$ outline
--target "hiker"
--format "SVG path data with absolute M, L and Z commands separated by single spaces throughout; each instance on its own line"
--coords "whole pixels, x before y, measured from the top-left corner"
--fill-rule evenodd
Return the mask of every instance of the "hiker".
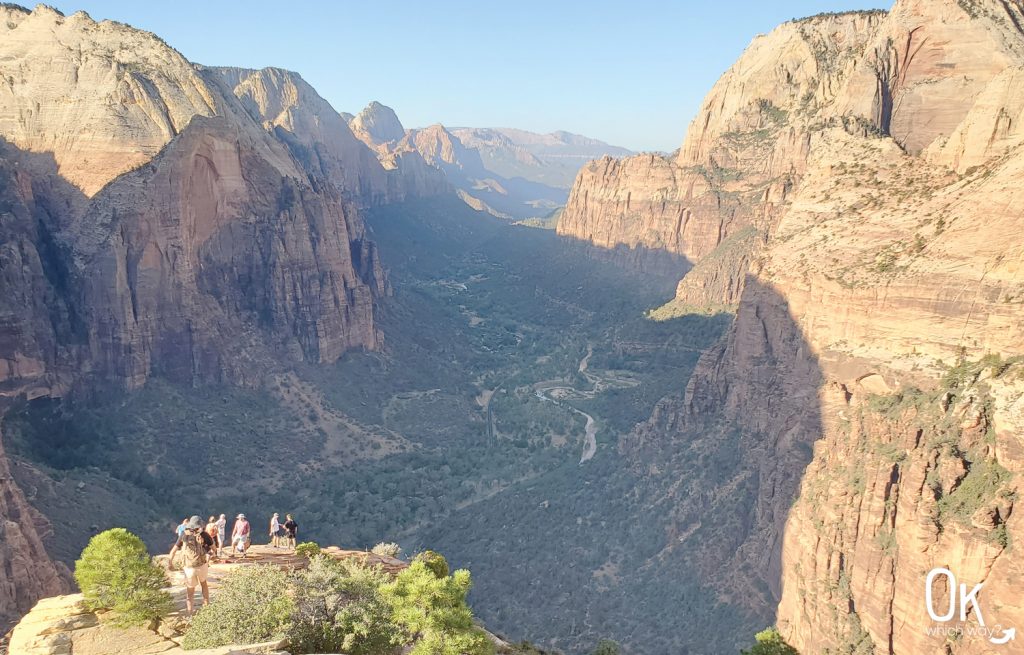
M 298 524 L 294 520 L 291 514 L 286 514 L 286 521 L 283 526 L 285 531 L 284 543 L 286 547 L 289 547 L 294 550 L 296 546 Z
M 218 534 L 218 556 L 222 555 L 223 551 L 223 546 L 226 535 L 227 537 L 226 525 L 227 523 L 225 514 L 221 513 L 216 523 Z
M 177 539 L 180 539 L 184 532 L 189 521 L 189 517 L 185 517 L 182 521 L 176 528 Z
M 168 566 L 173 568 L 175 555 L 179 552 L 183 553 L 182 568 L 186 593 L 186 608 L 189 615 L 193 614 L 194 610 L 193 599 L 195 587 L 200 585 L 204 606 L 209 605 L 210 597 L 207 579 L 208 573 L 208 553 L 213 544 L 213 538 L 205 532 L 199 516 L 193 516 L 186 522 L 184 531 L 170 551 L 168 562 Z
M 270 543 L 274 548 L 279 548 L 281 545 L 282 534 L 281 527 L 279 520 L 279 513 L 275 512 L 270 521 L 269 531 Z
M 211 515 L 208 519 L 205 529 L 205 531 L 213 540 L 214 554 L 219 556 L 221 548 L 221 544 L 222 538 L 215 517 Z
M 247 550 L 250 544 L 250 534 L 251 528 L 244 514 L 241 513 L 237 515 L 233 528 L 231 544 L 233 553 L 239 551 L 244 559 L 247 555 Z

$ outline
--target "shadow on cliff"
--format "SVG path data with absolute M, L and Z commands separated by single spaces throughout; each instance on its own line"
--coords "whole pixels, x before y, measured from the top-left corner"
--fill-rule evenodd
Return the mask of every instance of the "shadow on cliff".
M 5 251 L 0 263 L 0 357 L 6 375 L 0 378 L 0 395 L 15 397 L 32 388 L 34 394 L 50 393 L 54 377 L 75 366 L 81 355 L 80 349 L 87 341 L 87 328 L 75 301 L 77 293 L 68 250 L 59 242 L 58 231 L 84 208 L 87 198 L 79 189 L 60 176 L 52 153 L 37 153 L 21 150 L 0 136 L 0 245 Z
M 703 354 L 682 395 L 661 400 L 651 419 L 620 440 L 620 449 L 636 474 L 646 477 L 643 493 L 653 521 L 663 511 L 664 547 L 649 563 L 666 579 L 694 577 L 707 595 L 702 601 L 715 609 L 699 604 L 682 607 L 662 619 L 694 627 L 694 636 L 684 653 L 717 653 L 748 645 L 754 632 L 773 622 L 783 576 L 781 565 L 783 531 L 804 472 L 811 460 L 813 444 L 824 434 L 819 394 L 824 378 L 817 360 L 779 290 L 749 274 L 735 320 L 725 338 Z

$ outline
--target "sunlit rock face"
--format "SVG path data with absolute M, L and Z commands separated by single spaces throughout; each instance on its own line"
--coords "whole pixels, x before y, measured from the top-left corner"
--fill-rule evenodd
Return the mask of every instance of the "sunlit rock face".
M 1024 41 L 1019 3 L 899 0 L 891 11 L 822 16 L 789 23 L 758 39 L 713 88 L 676 156 L 594 161 L 579 175 L 559 230 L 602 247 L 647 246 L 669 249 L 689 257 L 696 266 L 680 283 L 676 300 L 655 315 L 731 308 L 737 316 L 728 338 L 705 355 L 684 393 L 661 402 L 654 416 L 619 444 L 639 469 L 662 475 L 670 452 L 703 452 L 725 439 L 739 439 L 737 474 L 717 487 L 679 479 L 688 490 L 675 500 L 681 544 L 673 549 L 725 597 L 756 607 L 777 607 L 782 634 L 802 652 L 989 653 L 988 641 L 926 633 L 925 574 L 945 565 L 967 583 L 986 583 L 982 604 L 1005 627 L 1024 621 L 1021 560 L 1011 545 L 1024 536 L 1024 520 L 1015 510 L 1024 434 L 1019 366 L 1010 358 L 1024 351 L 1024 286 L 1020 277 L 1024 159 L 1018 121 L 1024 108 L 1019 90 Z M 735 549 L 687 543 L 695 515 L 706 515 L 710 506 L 721 519 L 743 525 Z M 752 479 L 757 482 L 748 509 L 731 507 L 724 500 Z

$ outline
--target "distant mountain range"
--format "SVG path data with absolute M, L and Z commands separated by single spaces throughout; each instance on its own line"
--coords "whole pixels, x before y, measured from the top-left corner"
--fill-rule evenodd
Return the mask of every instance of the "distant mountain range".
M 406 130 L 391 107 L 373 101 L 357 115 L 342 113 L 354 134 L 378 153 L 385 167 L 392 167 L 394 158 L 404 153 L 418 153 L 429 163 L 441 169 L 462 199 L 475 208 L 509 220 L 547 217 L 564 205 L 579 169 L 587 162 L 607 155 L 618 157 L 634 154 L 629 150 L 583 136 L 562 131 L 544 134 L 509 128 L 447 128 L 440 124 Z

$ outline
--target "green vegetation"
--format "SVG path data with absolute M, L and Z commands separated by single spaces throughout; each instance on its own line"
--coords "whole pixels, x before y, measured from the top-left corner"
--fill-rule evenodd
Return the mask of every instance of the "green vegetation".
M 308 568 L 296 574 L 294 589 L 295 612 L 287 632 L 290 650 L 302 653 L 348 653 L 352 655 L 373 655 L 393 652 L 401 642 L 399 630 L 391 621 L 392 609 L 380 591 L 390 581 L 390 577 L 379 569 L 367 567 L 349 562 L 339 562 L 324 555 L 312 558 Z
M 939 499 L 939 519 L 942 524 L 954 519 L 965 526 L 971 526 L 971 519 L 976 512 L 996 499 L 996 494 L 1011 477 L 1010 472 L 993 460 L 981 459 L 970 463 L 968 473 L 956 488 L 948 495 Z
M 233 572 L 225 578 L 212 603 L 200 609 L 182 640 L 182 647 L 187 650 L 216 647 L 231 644 L 244 644 L 262 642 L 285 637 L 296 609 L 295 602 L 286 592 L 289 585 L 288 575 L 277 567 L 268 564 L 242 568 Z
M 377 555 L 394 558 L 398 558 L 401 554 L 402 550 L 399 544 L 392 542 L 386 543 L 382 542 L 377 544 L 373 547 L 371 552 Z
M 438 578 L 446 578 L 449 574 L 449 566 L 446 559 L 441 554 L 428 550 L 419 554 L 414 558 L 414 562 L 420 562 Z
M 386 536 L 411 553 L 431 546 L 448 554 L 453 567 L 474 570 L 472 605 L 487 627 L 582 653 L 607 636 L 639 652 L 677 652 L 706 642 L 706 635 L 674 629 L 682 620 L 712 625 L 731 635 L 749 634 L 768 619 L 708 599 L 691 564 L 658 556 L 671 545 L 671 526 L 684 519 L 667 511 L 663 500 L 684 471 L 697 471 L 709 485 L 736 475 L 738 435 L 731 434 L 713 447 L 657 463 L 662 476 L 641 475 L 618 450 L 638 422 L 649 420 L 659 400 L 682 392 L 702 351 L 719 339 L 732 317 L 692 315 L 655 323 L 643 314 L 673 296 L 679 272 L 632 274 L 547 231 L 511 226 L 475 213 L 459 202 L 382 207 L 367 217 L 395 292 L 376 312 L 385 343 L 380 352 L 350 352 L 334 365 L 299 367 L 293 376 L 262 390 L 185 386 L 158 379 L 129 394 L 110 389 L 87 402 L 39 400 L 20 404 L 5 415 L 3 445 L 53 479 L 54 485 L 30 484 L 41 491 L 34 502 L 54 520 L 55 543 L 72 543 L 96 524 L 124 520 L 153 547 L 165 550 L 182 515 L 244 511 L 258 526 L 274 512 L 291 512 L 301 526 L 301 538 L 367 550 Z M 732 546 L 746 519 L 730 508 L 715 508 L 722 519 L 695 532 L 693 539 Z M 598 426 L 596 455 L 581 467 L 585 421 L 574 409 L 593 415 Z M 579 390 L 557 404 L 537 398 L 536 385 L 562 385 Z M 753 491 L 752 482 L 740 479 L 729 505 Z M 317 406 L 295 400 L 305 388 L 319 396 Z M 597 382 L 578 371 L 591 346 L 587 371 Z
M 433 557 L 425 559 L 417 559 L 406 569 L 399 573 L 393 582 L 381 587 L 381 592 L 392 607 L 392 619 L 409 641 L 415 640 L 410 655 L 488 655 L 495 652 L 494 645 L 482 630 L 474 625 L 472 614 L 465 600 L 472 583 L 468 570 L 457 570 L 451 575 L 438 576 L 436 569 L 428 566 L 427 561 L 438 561 Z
M 602 639 L 594 650 L 592 655 L 620 655 L 621 650 L 618 643 L 612 640 Z
M 468 570 L 460 570 L 448 576 L 444 558 L 436 553 L 423 553 L 410 566 L 393 577 L 380 569 L 349 561 L 339 561 L 325 555 L 314 555 L 306 568 L 290 574 L 274 566 L 245 567 L 229 574 L 212 603 L 198 612 L 181 643 L 188 650 L 234 644 L 246 644 L 285 638 L 292 653 L 344 652 L 353 655 L 389 655 L 411 647 L 408 652 L 418 655 L 491 655 L 495 649 L 490 639 L 475 625 L 466 598 L 472 583 Z M 438 563 L 445 564 L 444 575 L 438 575 Z
M 755 645 L 748 650 L 742 650 L 740 655 L 799 655 L 797 650 L 786 643 L 776 628 L 771 627 L 759 632 L 755 636 Z
M 295 549 L 295 554 L 311 559 L 321 554 L 321 548 L 316 542 L 305 542 L 297 545 Z
M 169 613 L 172 605 L 171 596 L 162 590 L 166 583 L 166 577 L 162 569 L 153 563 L 146 548 L 141 539 L 122 528 L 114 528 L 95 535 L 83 551 L 80 558 L 75 564 L 74 577 L 83 594 L 85 606 L 92 610 L 112 610 L 113 624 L 125 627 L 143 624 Z
M 981 530 L 974 522 L 976 514 L 987 507 L 992 528 L 983 536 L 991 543 L 1004 547 L 1009 546 L 1009 534 L 1005 525 L 1005 517 L 999 512 L 1000 498 L 1008 492 L 1013 475 L 994 458 L 993 401 L 990 390 L 990 381 L 1016 374 L 1023 357 L 1004 358 L 996 354 L 989 354 L 976 361 L 962 360 L 946 369 L 937 388 L 927 391 L 907 386 L 892 394 L 868 396 L 864 405 L 867 416 L 901 425 L 903 429 L 919 432 L 924 438 L 927 457 L 935 459 L 928 466 L 925 481 L 937 500 L 937 510 L 934 520 L 940 530 L 953 523 L 970 530 Z M 865 450 L 896 464 L 902 464 L 910 454 L 906 446 L 897 442 L 871 444 Z M 884 531 L 878 534 L 877 543 L 885 552 L 892 554 L 896 541 L 894 534 Z M 942 479 L 946 460 L 954 460 L 946 471 L 966 471 L 960 477 Z M 963 426 L 966 411 L 977 417 L 977 423 L 968 429 Z

